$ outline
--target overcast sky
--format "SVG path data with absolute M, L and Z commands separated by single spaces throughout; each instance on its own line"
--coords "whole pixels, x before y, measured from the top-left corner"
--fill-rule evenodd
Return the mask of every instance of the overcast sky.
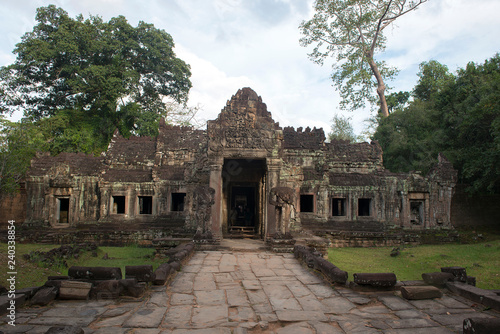
M 326 65 L 322 67 L 309 60 L 307 54 L 309 50 L 299 45 L 299 24 L 313 16 L 312 0 L 56 0 L 52 1 L 32 0 L 0 0 L 0 66 L 11 64 L 15 59 L 12 51 L 25 32 L 31 31 L 35 23 L 36 8 L 53 4 L 64 9 L 74 18 L 79 14 L 103 16 L 104 21 L 123 14 L 134 27 L 140 21 L 151 23 L 173 36 L 177 56 L 191 65 L 193 87 L 190 92 L 189 105 L 201 105 L 200 119 L 215 119 L 228 100 L 242 87 L 251 87 L 260 95 L 275 119 L 282 126 L 307 127 L 323 127 L 326 133 L 330 132 L 330 121 L 336 112 L 352 116 L 356 132 L 360 133 L 364 127 L 363 120 L 371 116 L 369 111 L 339 112 L 339 98 L 330 80 L 331 68 Z M 378 57 L 399 68 L 401 72 L 395 81 L 388 83 L 394 91 L 411 90 L 417 82 L 418 65 L 423 61 L 436 60 L 448 66 L 451 71 L 465 67 L 469 61 L 482 63 L 500 51 L 500 0 L 430 0 L 415 11 L 400 18 L 394 27 L 387 30 L 388 43 L 386 52 Z

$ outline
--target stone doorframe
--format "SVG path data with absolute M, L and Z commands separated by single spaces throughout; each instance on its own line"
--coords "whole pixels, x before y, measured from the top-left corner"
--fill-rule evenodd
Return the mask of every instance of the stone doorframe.
M 274 206 L 269 203 L 269 194 L 270 190 L 278 185 L 281 166 L 282 162 L 280 158 L 261 157 L 265 160 L 263 180 L 264 178 L 264 188 L 262 196 L 262 205 L 259 209 L 263 211 L 258 214 L 262 219 L 260 227 L 265 240 L 270 235 L 276 233 L 276 220 L 274 214 Z M 224 156 L 218 156 L 210 162 L 210 175 L 209 186 L 215 190 L 214 201 L 211 211 L 211 231 L 215 238 L 222 240 L 223 236 L 222 229 L 222 224 L 224 219 L 223 212 L 223 185 L 224 181 L 223 177 Z M 246 159 L 243 157 L 228 156 L 227 159 Z M 260 159 L 253 155 L 247 159 Z

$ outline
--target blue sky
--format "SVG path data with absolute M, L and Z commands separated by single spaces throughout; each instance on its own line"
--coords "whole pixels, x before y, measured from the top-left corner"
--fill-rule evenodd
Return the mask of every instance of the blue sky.
M 239 88 L 251 87 L 260 95 L 275 119 L 283 126 L 306 127 L 323 127 L 326 133 L 330 131 L 330 121 L 335 113 L 341 113 L 352 117 L 356 132 L 360 133 L 364 127 L 363 120 L 371 116 L 369 109 L 352 112 L 343 112 L 338 109 L 339 97 L 330 80 L 331 69 L 328 65 L 320 66 L 310 61 L 307 56 L 308 50 L 299 45 L 299 24 L 313 16 L 312 0 L 65 0 L 50 1 L 36 0 L 23 0 L 19 1 L 1 0 L 0 15 L 0 67 L 14 62 L 12 51 L 25 32 L 31 31 L 34 25 L 36 8 L 53 4 L 66 10 L 72 18 L 79 14 L 102 16 L 105 21 L 122 14 L 136 27 L 138 20 L 151 23 L 171 34 L 176 45 L 175 53 L 192 66 L 192 83 L 189 104 L 193 106 L 199 105 L 202 109 L 198 117 L 205 120 L 215 119 L 226 103 Z M 386 31 L 388 41 L 386 53 L 378 56 L 400 69 L 400 73 L 395 81 L 389 83 L 394 91 L 411 90 L 417 81 L 418 66 L 422 61 L 436 60 L 448 66 L 451 71 L 465 67 L 469 61 L 481 63 L 500 51 L 500 19 L 500 0 L 429 0 L 416 11 L 400 18 L 393 27 Z

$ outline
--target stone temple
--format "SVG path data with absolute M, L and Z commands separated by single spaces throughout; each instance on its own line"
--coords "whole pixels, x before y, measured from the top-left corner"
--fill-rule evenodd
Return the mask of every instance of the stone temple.
M 251 88 L 242 88 L 230 99 L 215 120 L 208 121 L 206 131 L 161 123 L 157 138 L 141 137 L 122 138 L 116 131 L 106 152 L 97 157 L 82 154 L 64 153 L 54 157 L 40 154 L 33 160 L 25 182 L 26 194 L 25 226 L 67 235 L 74 234 L 82 238 L 113 238 L 117 240 L 150 240 L 164 236 L 193 236 L 196 231 L 209 232 L 218 240 L 242 234 L 265 240 L 276 232 L 301 232 L 369 231 L 382 233 L 394 229 L 424 230 L 438 228 L 450 228 L 450 206 L 457 173 L 444 156 L 440 156 L 434 167 L 426 177 L 416 173 L 392 173 L 384 169 L 381 148 L 377 142 L 352 144 L 341 140 L 327 143 L 323 129 L 281 127 L 273 119 L 262 99 Z

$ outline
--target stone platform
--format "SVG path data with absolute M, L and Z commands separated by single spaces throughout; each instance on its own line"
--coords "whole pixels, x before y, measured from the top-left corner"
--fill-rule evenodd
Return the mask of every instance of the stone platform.
M 461 297 L 445 292 L 443 297 L 430 300 L 405 300 L 396 291 L 374 292 L 359 292 L 343 287 L 333 287 L 301 265 L 291 254 L 278 254 L 247 249 L 242 251 L 226 250 L 197 252 L 175 277 L 170 286 L 152 287 L 145 297 L 138 299 L 83 301 L 58 301 L 48 307 L 38 308 L 24 308 L 17 311 L 16 327 L 7 325 L 3 316 L 0 331 L 7 333 L 46 333 L 49 328 L 55 326 L 79 326 L 88 334 L 120 334 L 125 333 L 164 334 L 199 333 L 208 334 L 225 333 L 229 334 L 260 333 L 292 334 L 297 333 L 388 333 L 461 333 L 464 319 L 472 317 L 499 318 L 500 314 Z

